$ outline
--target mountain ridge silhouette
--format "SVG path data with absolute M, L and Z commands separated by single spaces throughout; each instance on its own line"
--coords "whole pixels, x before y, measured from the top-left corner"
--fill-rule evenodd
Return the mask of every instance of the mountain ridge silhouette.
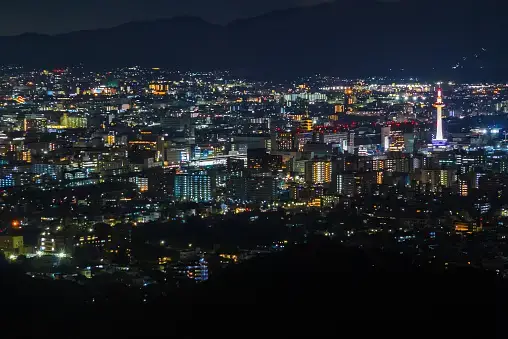
M 506 40 L 501 28 L 503 8 L 508 7 L 493 0 L 462 2 L 455 0 L 425 2 L 413 0 L 400 1 L 348 0 L 276 11 L 250 18 L 235 20 L 225 25 L 212 24 L 198 17 L 180 17 L 122 24 L 112 28 L 82 31 L 53 35 L 28 33 L 17 36 L 0 37 L 0 63 L 24 65 L 34 67 L 68 66 L 83 64 L 92 67 L 110 67 L 135 65 L 183 70 L 200 70 L 223 69 L 258 75 L 285 75 L 289 76 L 322 73 L 340 76 L 373 76 L 416 77 L 489 80 L 508 76 L 508 68 L 503 61 L 507 55 Z

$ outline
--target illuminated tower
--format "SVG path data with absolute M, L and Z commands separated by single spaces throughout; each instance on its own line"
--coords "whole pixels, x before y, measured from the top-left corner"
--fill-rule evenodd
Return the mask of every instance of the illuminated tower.
M 437 110 L 437 116 L 436 121 L 437 119 L 436 130 L 436 135 L 435 139 L 432 140 L 433 145 L 438 146 L 447 144 L 446 143 L 446 139 L 443 138 L 442 123 L 442 109 L 445 105 L 443 104 L 442 97 L 442 91 L 440 87 L 438 90 L 438 94 L 436 103 L 433 105 Z

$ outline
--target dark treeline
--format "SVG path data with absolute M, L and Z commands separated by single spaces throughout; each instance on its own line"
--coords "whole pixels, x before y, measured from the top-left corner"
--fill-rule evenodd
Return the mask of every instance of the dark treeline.
M 467 338 L 481 332 L 487 337 L 494 337 L 503 333 L 499 328 L 507 303 L 506 284 L 494 274 L 476 270 L 455 268 L 448 271 L 414 265 L 411 258 L 396 253 L 346 248 L 329 240 L 313 239 L 307 244 L 294 246 L 285 251 L 230 267 L 203 284 L 179 289 L 167 295 L 145 303 L 139 302 L 139 291 L 116 283 L 106 284 L 94 290 L 74 283 L 33 279 L 25 274 L 14 265 L 2 264 L 1 290 L 5 329 L 23 335 L 39 335 L 52 332 L 76 336 L 93 334 L 98 335 L 182 335 L 191 337 L 210 334 L 275 335 L 334 335 L 358 331 L 388 335 L 391 331 L 417 334 L 424 333 L 465 333 Z

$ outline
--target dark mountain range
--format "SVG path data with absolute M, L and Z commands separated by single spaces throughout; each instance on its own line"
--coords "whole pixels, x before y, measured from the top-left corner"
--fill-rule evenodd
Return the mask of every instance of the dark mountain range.
M 295 75 L 318 72 L 347 76 L 382 75 L 489 79 L 508 75 L 508 69 L 502 61 L 507 54 L 506 38 L 502 30 L 503 15 L 508 5 L 498 0 L 473 1 L 443 0 L 420 1 L 416 0 L 385 1 L 365 0 L 340 0 L 315 6 L 279 11 L 248 19 L 238 20 L 224 26 L 212 24 L 197 18 L 184 17 L 148 22 L 129 23 L 114 28 L 55 35 L 26 34 L 13 37 L 0 37 L 0 64 L 10 63 L 34 66 L 63 66 L 81 63 L 95 67 L 138 65 L 198 70 L 229 69 L 249 74 L 270 75 Z

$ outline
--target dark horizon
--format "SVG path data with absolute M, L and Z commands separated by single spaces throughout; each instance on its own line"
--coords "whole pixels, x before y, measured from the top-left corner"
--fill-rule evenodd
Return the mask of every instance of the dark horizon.
M 107 29 L 131 22 L 165 20 L 177 17 L 197 17 L 211 23 L 224 25 L 239 19 L 254 17 L 275 11 L 298 7 L 310 6 L 331 1 L 329 0 L 309 0 L 245 1 L 239 2 L 228 0 L 207 1 L 197 0 L 191 0 L 184 3 L 171 0 L 156 0 L 147 5 L 135 0 L 118 1 L 114 0 L 101 1 L 93 0 L 83 3 L 72 2 L 70 3 L 59 0 L 41 3 L 40 1 L 28 0 L 22 3 L 10 2 L 3 4 L 4 13 L 22 13 L 22 15 L 7 16 L 0 23 L 0 36 L 13 36 L 30 33 L 49 35 L 56 35 L 85 30 Z M 30 13 L 25 8 L 31 8 Z
M 416 77 L 430 79 L 485 81 L 506 79 L 508 71 L 503 61 L 507 54 L 505 38 L 501 33 L 499 5 L 493 0 L 471 3 L 467 6 L 460 6 L 459 0 L 451 0 L 436 7 L 436 2 L 420 2 L 416 0 L 385 1 L 375 0 L 322 2 L 311 0 L 299 4 L 321 3 L 318 5 L 275 11 L 232 22 L 226 25 L 217 25 L 203 19 L 168 20 L 136 22 L 98 31 L 93 29 L 54 36 L 25 35 L 12 37 L 0 37 L 0 42 L 5 51 L 0 57 L 0 63 L 39 67 L 58 67 L 82 64 L 92 67 L 112 67 L 138 65 L 183 70 L 231 70 L 239 74 L 302 75 L 321 73 L 347 77 L 388 76 L 402 78 Z M 95 51 L 110 51 L 104 54 Z

